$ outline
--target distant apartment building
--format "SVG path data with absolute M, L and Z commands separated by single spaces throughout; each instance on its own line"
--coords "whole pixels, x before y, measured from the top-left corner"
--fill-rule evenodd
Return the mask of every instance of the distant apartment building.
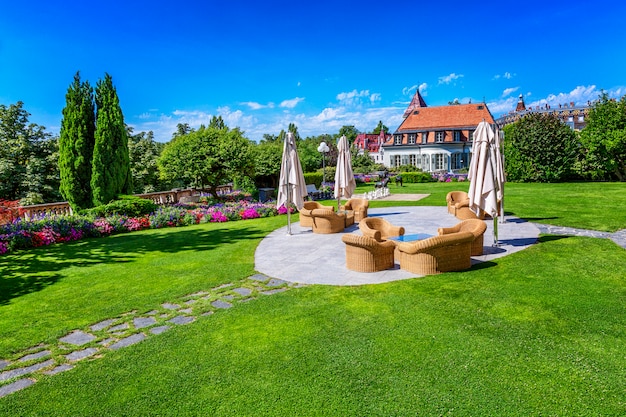
M 479 123 L 484 120 L 491 124 L 495 123 L 493 117 L 485 103 L 456 104 L 444 106 L 428 107 L 420 92 L 416 91 L 415 95 L 403 115 L 404 120 L 393 134 L 380 146 L 379 155 L 386 166 L 393 167 L 403 165 L 412 165 L 426 172 L 450 172 L 468 168 L 474 132 Z
M 520 94 L 516 109 L 496 119 L 496 124 L 501 128 L 507 125 L 515 122 L 524 116 L 531 113 L 543 113 L 552 114 L 556 116 L 567 125 L 574 130 L 582 130 L 585 126 L 588 115 L 593 103 L 589 101 L 585 104 L 581 105 L 573 102 L 558 104 L 558 107 L 547 104 L 527 107 L 524 102 L 523 95 Z

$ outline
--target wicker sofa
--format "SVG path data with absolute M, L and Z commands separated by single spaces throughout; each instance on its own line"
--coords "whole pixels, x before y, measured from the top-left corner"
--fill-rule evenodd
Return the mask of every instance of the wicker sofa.
M 313 227 L 313 221 L 311 217 L 311 211 L 315 209 L 334 211 L 334 206 L 326 206 L 314 201 L 305 201 L 303 208 L 299 210 L 300 214 L 300 227 Z
M 312 229 L 313 233 L 324 234 L 344 232 L 346 221 L 346 215 L 343 213 L 335 213 L 334 211 L 325 209 L 314 209 L 309 213 L 312 220 Z
M 342 240 L 346 246 L 346 266 L 348 269 L 360 272 L 374 272 L 383 270 L 393 268 L 394 264 L 394 255 L 395 245 L 392 241 L 381 242 L 369 237 L 349 233 L 342 236 Z
M 471 247 L 475 236 L 470 232 L 458 232 L 440 236 L 436 236 L 423 240 L 412 242 L 406 242 L 398 243 L 396 247 L 398 254 L 400 264 L 400 268 L 416 274 L 423 275 L 438 274 L 444 272 L 463 270 L 471 267 Z
M 455 205 L 455 211 L 454 215 L 460 220 L 473 219 L 481 219 L 481 220 L 485 218 L 485 212 L 481 209 L 478 216 L 470 209 L 469 204 L 469 198 L 467 200 L 460 202 Z
M 370 237 L 378 241 L 384 241 L 390 237 L 392 237 L 404 235 L 405 231 L 404 227 L 400 226 L 395 226 L 383 219 L 378 217 L 365 217 L 359 224 L 359 228 L 364 236 Z
M 345 205 L 340 208 L 343 210 L 350 210 L 354 211 L 354 218 L 355 222 L 359 222 L 368 216 L 369 200 L 356 198 L 354 198 L 347 201 Z
M 470 232 L 474 235 L 474 239 L 472 243 L 471 252 L 471 256 L 478 256 L 483 255 L 484 238 L 484 234 L 487 228 L 486 224 L 483 220 L 477 219 L 466 219 L 454 226 L 446 228 L 438 228 L 438 234 L 439 236 L 460 232 Z

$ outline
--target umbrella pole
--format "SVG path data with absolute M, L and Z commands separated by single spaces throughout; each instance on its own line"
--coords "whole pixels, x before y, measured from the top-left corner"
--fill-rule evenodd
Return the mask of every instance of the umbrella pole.
M 290 185 L 289 181 L 290 175 L 289 174 L 290 159 L 289 138 L 289 133 L 285 137 L 285 142 L 287 165 L 286 163 L 287 181 L 287 199 L 285 203 L 287 210 L 288 225 L 287 234 L 290 235 L 292 234 L 291 229 L 291 225 L 290 206 L 289 202 L 291 201 L 290 194 Z
M 493 219 L 493 228 L 494 242 L 492 246 L 494 247 L 498 247 L 499 246 L 498 237 L 498 217 L 496 214 Z

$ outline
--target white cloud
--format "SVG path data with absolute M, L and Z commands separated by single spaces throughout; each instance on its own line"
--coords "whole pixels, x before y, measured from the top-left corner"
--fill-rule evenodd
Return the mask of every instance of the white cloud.
M 357 107 L 369 103 L 370 105 L 374 104 L 382 99 L 382 95 L 379 93 L 372 93 L 368 90 L 364 90 L 358 91 L 356 89 L 350 92 L 342 92 L 337 94 L 336 98 L 339 102 L 341 106 L 352 107 Z
M 274 108 L 275 104 L 271 102 L 270 102 L 266 104 L 265 105 L 260 103 L 254 102 L 243 102 L 239 104 L 247 106 L 251 109 L 254 110 L 258 110 L 268 108 Z
M 404 87 L 402 90 L 402 94 L 405 95 L 413 95 L 415 90 L 418 89 L 423 96 L 427 95 L 426 92 L 427 87 L 428 89 L 428 85 L 427 83 L 423 83 L 418 86 L 419 85 L 414 85 L 410 87 Z
M 583 105 L 597 99 L 601 92 L 595 85 L 588 86 L 578 86 L 569 92 L 563 93 L 549 94 L 546 98 L 540 99 L 526 105 L 534 107 L 548 104 L 552 107 L 557 107 L 561 104 L 568 104 L 573 101 L 577 105 Z
M 451 73 L 450 75 L 444 76 L 438 78 L 438 85 L 443 84 L 449 84 L 458 79 L 463 77 L 465 75 L 461 74 Z
M 503 76 L 503 77 L 507 79 L 511 79 L 513 75 L 509 72 L 505 72 Z
M 381 94 L 379 93 L 372 93 L 369 98 L 371 103 L 372 104 L 373 104 L 378 101 L 381 101 Z
M 282 101 L 279 106 L 282 108 L 287 108 L 291 109 L 296 107 L 299 103 L 305 100 L 305 98 L 295 97 L 295 98 Z
M 519 89 L 519 87 L 511 87 L 513 88 L 508 88 L 503 91 L 502 96 L 503 97 L 505 97 L 513 93 Z
M 501 78 L 507 79 L 508 80 L 514 77 L 517 74 L 513 74 L 508 71 L 501 75 L 500 74 L 496 74 L 493 78 L 493 80 L 497 80 Z

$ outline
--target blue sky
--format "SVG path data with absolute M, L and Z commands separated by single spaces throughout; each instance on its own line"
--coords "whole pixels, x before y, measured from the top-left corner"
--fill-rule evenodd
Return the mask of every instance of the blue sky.
M 406 1 L 369 2 L 341 1 L 167 1 L 48 1 L 2 2 L 0 18 L 0 104 L 8 105 L 22 100 L 32 122 L 46 126 L 50 132 L 58 134 L 67 89 L 77 71 L 93 85 L 107 72 L 113 76 L 126 122 L 137 131 L 154 131 L 157 141 L 168 142 L 178 123 L 207 124 L 213 115 L 221 115 L 230 127 L 240 127 L 250 139 L 259 141 L 265 133 L 276 134 L 295 122 L 302 137 L 337 132 L 342 125 L 355 125 L 360 131 L 372 131 L 380 120 L 394 131 L 417 87 L 429 106 L 444 105 L 457 98 L 461 103 L 486 101 L 494 117 L 514 109 L 519 94 L 523 94 L 527 105 L 585 102 L 596 99 L 602 88 L 615 98 L 626 94 L 626 34 L 623 19 L 626 14 L 626 3 L 616 1 L 520 1 L 516 2 Z

